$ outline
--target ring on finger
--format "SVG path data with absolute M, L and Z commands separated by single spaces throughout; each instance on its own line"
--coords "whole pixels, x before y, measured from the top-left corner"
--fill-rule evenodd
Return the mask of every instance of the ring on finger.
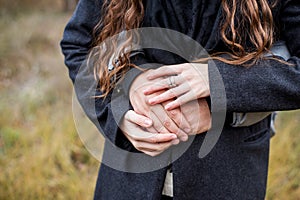
M 169 88 L 173 88 L 177 86 L 176 82 L 175 81 L 175 76 L 169 76 L 168 80 L 168 84 Z

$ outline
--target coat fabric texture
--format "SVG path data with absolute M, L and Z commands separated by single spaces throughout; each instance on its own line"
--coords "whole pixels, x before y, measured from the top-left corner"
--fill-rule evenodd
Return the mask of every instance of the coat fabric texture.
M 117 85 L 117 94 L 110 94 L 106 99 L 90 98 L 101 93 L 94 87 L 98 85 L 94 80 L 93 74 L 85 60 L 90 51 L 93 38 L 92 33 L 101 16 L 102 0 L 80 0 L 78 5 L 65 30 L 61 45 L 70 77 L 74 84 L 78 99 L 89 118 L 106 137 L 105 148 L 95 190 L 95 199 L 122 199 L 126 200 L 137 199 L 161 199 L 164 180 L 168 165 L 172 163 L 174 190 L 174 199 L 182 200 L 189 199 L 265 199 L 269 156 L 270 122 L 269 116 L 257 124 L 246 127 L 235 128 L 230 125 L 232 112 L 257 112 L 300 109 L 300 0 L 280 0 L 272 10 L 275 19 L 277 40 L 284 40 L 292 56 L 288 61 L 292 66 L 271 59 L 259 61 L 253 67 L 234 66 L 218 61 L 214 61 L 214 65 L 219 71 L 212 70 L 209 62 L 209 69 L 210 89 L 212 94 L 217 94 L 220 89 L 215 79 L 216 73 L 220 74 L 224 84 L 226 96 L 226 105 L 218 105 L 218 100 L 214 101 L 216 113 L 226 111 L 227 116 L 222 133 L 216 145 L 206 157 L 199 159 L 199 149 L 202 144 L 206 133 L 191 137 L 189 141 L 172 148 L 157 158 L 143 157 L 147 162 L 139 162 L 130 152 L 138 152 L 125 137 L 119 127 L 119 123 L 126 112 L 132 108 L 128 99 L 128 89 L 131 83 L 141 71 L 135 69 L 126 78 L 124 83 Z M 221 0 L 144 0 L 145 14 L 142 27 L 159 27 L 174 30 L 184 34 L 194 39 L 210 53 L 225 51 L 229 51 L 220 36 L 220 24 L 222 17 Z M 155 49 L 145 49 L 143 53 L 132 57 L 132 62 L 138 65 L 149 63 L 158 63 L 164 65 L 177 64 L 185 61 L 175 55 Z M 162 166 L 154 170 L 144 170 L 150 165 Z M 185 150 L 177 157 L 176 152 L 181 148 Z M 128 151 L 128 154 L 120 153 L 117 148 Z M 117 163 L 117 167 L 112 167 L 110 163 Z M 132 169 L 140 169 L 133 174 Z

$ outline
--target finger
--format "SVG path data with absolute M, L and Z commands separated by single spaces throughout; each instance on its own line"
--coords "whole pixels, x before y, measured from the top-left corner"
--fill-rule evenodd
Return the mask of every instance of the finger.
M 173 98 L 178 97 L 181 95 L 182 95 L 190 90 L 190 86 L 187 84 L 182 84 L 174 88 L 168 90 L 159 95 L 156 96 L 149 99 L 148 102 L 151 106 L 152 105 L 158 104 L 169 100 L 175 99 Z
M 151 126 L 151 127 L 146 128 L 146 131 L 152 133 L 158 133 L 155 129 L 155 128 Z
M 180 129 L 184 130 L 185 133 L 189 134 L 191 130 L 191 126 L 186 118 L 179 108 L 174 109 L 169 111 L 167 111 L 167 113 L 170 117 L 177 125 Z
M 198 101 L 196 100 L 192 101 L 191 101 L 185 104 L 180 107 L 181 111 L 183 114 L 187 119 L 191 125 L 191 129 L 192 129 L 189 135 L 191 135 L 195 134 L 198 126 L 201 121 L 201 114 L 199 108 Z
M 138 125 L 146 128 L 151 127 L 153 122 L 152 121 L 152 120 L 147 117 L 144 116 L 136 113 L 135 111 L 131 110 L 130 110 L 125 114 L 125 118 L 129 121 Z
M 150 143 L 154 144 L 159 143 L 163 143 L 172 141 L 178 138 L 177 137 L 175 134 L 166 133 L 164 134 L 155 133 L 151 133 L 151 136 L 147 137 L 136 137 L 134 138 L 136 141 Z
M 170 142 L 156 143 L 139 142 L 137 142 L 135 147 L 137 150 L 144 151 L 148 151 L 152 152 L 156 151 L 158 152 L 162 152 L 169 148 L 171 145 L 172 147 L 172 141 L 168 141 Z
M 153 122 L 153 126 L 152 126 L 156 131 L 154 132 L 159 133 L 170 133 L 170 132 L 163 124 L 163 119 L 162 121 L 159 117 L 160 114 L 158 114 L 158 115 L 153 112 L 155 112 L 162 113 L 157 110 L 160 110 L 154 107 L 160 107 L 162 108 L 159 109 L 164 109 L 159 105 L 156 105 L 151 107 L 152 112 L 150 112 L 150 118 L 151 118 Z
M 174 99 L 176 97 L 177 97 L 176 93 L 172 91 L 175 89 L 170 89 L 166 91 L 161 94 L 151 98 L 148 101 L 148 103 L 151 105 L 159 104 L 164 102 L 167 101 Z
M 181 72 L 180 68 L 176 65 L 171 65 L 173 66 L 164 66 L 157 69 L 153 70 L 146 76 L 148 80 L 152 80 L 160 77 L 165 76 L 175 75 L 181 73 Z
M 185 104 L 196 99 L 197 97 L 191 92 L 189 92 L 179 97 L 175 100 L 167 104 L 165 107 L 166 110 L 169 111 Z
M 186 134 L 184 135 L 181 134 L 180 137 L 181 135 L 181 141 L 187 141 L 189 133 L 190 134 L 192 130 L 192 129 L 183 115 L 182 116 L 183 120 L 182 120 L 183 122 L 181 123 L 185 125 L 183 126 L 187 128 L 183 129 L 184 130 Z M 157 133 L 159 132 L 152 127 L 150 127 L 145 130 L 151 133 Z M 174 145 L 176 145 L 180 142 L 176 143 L 178 142 L 174 142 Z M 180 118 L 178 121 L 180 122 Z M 177 122 L 175 121 L 174 121 L 175 123 Z M 185 124 L 186 122 L 187 124 L 187 125 Z M 174 140 L 177 141 L 177 139 Z M 174 111 L 169 111 L 172 112 Z
M 168 89 L 169 89 L 169 84 L 167 79 L 164 79 L 162 80 L 158 83 L 156 83 L 148 87 L 143 91 L 144 95 L 148 95 L 152 94 L 161 90 Z
M 153 112 L 155 115 L 160 121 L 161 126 L 163 126 L 162 129 L 167 129 L 167 132 L 170 132 L 176 134 L 180 140 L 185 141 L 187 141 L 188 137 L 187 133 L 185 132 L 176 125 L 176 124 L 170 117 L 160 104 L 159 105 L 153 106 L 151 107 Z
M 141 152 L 152 157 L 155 157 L 161 154 L 163 152 L 154 151 L 140 150 Z
M 122 124 L 121 128 L 123 132 L 131 142 L 138 141 L 153 142 L 151 143 L 161 142 L 165 142 L 173 140 L 173 139 L 177 139 L 177 135 L 173 133 L 166 132 L 163 134 L 159 134 L 157 131 L 154 133 L 149 132 L 142 127 L 135 124 L 136 123 L 131 122 L 125 118 L 124 117 L 124 121 Z
M 150 144 L 146 143 L 142 144 L 143 143 L 137 144 L 142 146 L 137 148 L 137 149 L 142 152 L 148 155 L 152 156 L 156 156 L 162 153 L 173 145 L 177 145 L 181 142 L 177 139 L 167 143 L 154 144 Z M 149 146 L 149 145 L 153 145 L 154 146 Z
M 209 107 L 205 99 L 201 99 L 197 100 L 191 101 L 184 105 L 180 107 L 182 112 L 187 118 L 192 125 L 192 130 L 190 134 L 196 134 L 205 132 L 210 129 L 211 125 L 211 116 L 210 112 Z
M 177 139 L 177 137 L 175 134 L 171 133 L 166 133 L 162 134 L 156 133 L 151 133 L 142 129 L 135 127 L 125 131 L 124 132 L 129 138 L 129 140 L 133 143 L 138 141 L 142 142 L 155 143 L 162 143 L 171 141 L 175 139 Z
M 150 157 L 155 157 L 161 154 L 163 152 L 155 152 L 141 151 L 147 155 L 152 156 Z
M 170 86 L 171 82 L 170 81 L 172 81 L 172 83 L 176 85 L 179 85 L 186 81 L 181 77 L 183 76 L 172 76 L 172 80 L 171 80 L 170 80 L 170 76 L 168 77 L 163 79 L 154 84 L 148 86 L 143 92 L 145 95 L 149 95 L 158 91 L 166 89 L 169 89 L 175 86 Z

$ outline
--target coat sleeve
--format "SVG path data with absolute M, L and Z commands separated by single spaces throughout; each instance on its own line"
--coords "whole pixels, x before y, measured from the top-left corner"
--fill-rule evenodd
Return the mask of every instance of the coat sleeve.
M 227 104 L 227 112 L 257 112 L 299 109 L 300 107 L 300 0 L 285 0 L 282 5 L 280 21 L 281 26 L 281 39 L 285 41 L 292 57 L 288 61 L 292 66 L 284 64 L 275 60 L 264 60 L 249 68 L 247 68 L 240 66 L 234 66 L 217 61 L 210 63 L 210 65 L 214 64 L 217 68 L 222 78 L 225 88 Z M 215 83 L 217 75 L 214 70 L 210 70 L 209 75 L 210 81 L 211 92 L 216 93 L 218 92 L 219 88 L 217 88 Z
M 126 112 L 131 108 L 127 96 L 117 89 L 113 96 L 111 92 L 106 99 L 93 97 L 98 96 L 102 93 L 97 89 L 98 85 L 94 78 L 93 70 L 93 66 L 88 64 L 87 59 L 91 46 L 93 38 L 93 29 L 100 19 L 102 0 L 80 0 L 74 13 L 66 26 L 61 43 L 60 43 L 62 51 L 65 57 L 65 63 L 69 71 L 69 75 L 74 85 L 75 92 L 80 104 L 88 117 L 96 126 L 100 132 L 114 144 L 128 150 L 132 149 L 133 147 L 123 134 L 119 128 L 119 123 Z M 138 62 L 142 62 L 139 54 L 134 59 Z

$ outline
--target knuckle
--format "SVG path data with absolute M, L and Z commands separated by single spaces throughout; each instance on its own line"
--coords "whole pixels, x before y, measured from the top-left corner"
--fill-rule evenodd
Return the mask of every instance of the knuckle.
M 164 126 L 166 127 L 170 127 L 171 125 L 171 121 L 168 119 L 166 119 L 163 123 Z
M 191 74 L 189 74 L 185 76 L 185 79 L 187 80 L 191 80 L 195 77 Z
M 179 115 L 179 111 L 176 109 L 174 110 L 168 111 L 169 114 L 171 118 L 175 118 Z

